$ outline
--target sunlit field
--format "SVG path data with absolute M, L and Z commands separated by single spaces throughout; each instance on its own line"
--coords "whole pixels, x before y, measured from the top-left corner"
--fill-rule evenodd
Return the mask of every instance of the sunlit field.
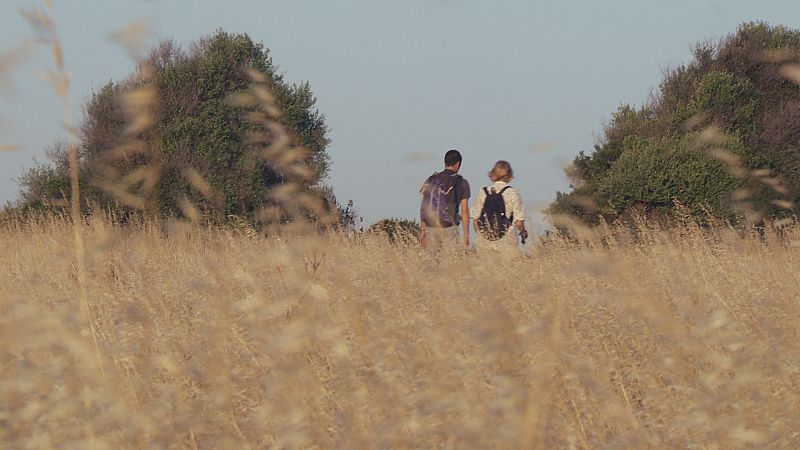
M 86 242 L 85 294 L 81 292 L 70 224 L 58 218 L 8 224 L 0 230 L 0 328 L 3 334 L 0 349 L 0 442 L 4 448 L 729 448 L 797 448 L 800 441 L 800 318 L 797 234 L 750 236 L 728 230 L 705 232 L 691 224 L 666 232 L 642 224 L 633 232 L 598 230 L 571 242 L 557 236 L 534 244 L 518 255 L 486 253 L 429 255 L 414 243 L 392 245 L 381 235 L 278 238 L 242 230 L 159 224 L 122 229 L 96 219 L 81 229 Z
M 219 30 L 184 49 L 168 39 L 146 52 L 147 26 L 137 20 L 108 36 L 132 57 L 132 74 L 91 94 L 80 120 L 72 116 L 70 73 L 54 19 L 54 1 L 21 12 L 34 31 L 31 38 L 0 57 L 0 81 L 38 46 L 54 59 L 45 76 L 63 107 L 64 140 L 50 150 L 51 165 L 38 165 L 20 177 L 20 200 L 0 210 L 0 449 L 168 448 L 183 449 L 309 448 L 390 449 L 800 448 L 800 237 L 793 194 L 778 173 L 728 150 L 744 148 L 700 106 L 719 103 L 716 96 L 692 97 L 684 109 L 655 108 L 686 136 L 632 148 L 651 160 L 630 159 L 600 187 L 631 207 L 607 217 L 579 190 L 557 198 L 587 208 L 593 226 L 550 208 L 552 232 L 515 251 L 449 249 L 438 253 L 423 249 L 409 231 L 417 225 L 407 220 L 387 220 L 360 232 L 354 203 L 339 204 L 327 182 L 329 130 L 308 83 L 287 84 L 263 44 Z M 707 92 L 731 92 L 722 112 L 736 111 L 735 123 L 756 129 L 754 86 L 708 67 Z M 788 145 L 768 148 L 789 161 L 787 173 L 796 173 L 793 102 L 778 103 L 764 141 Z M 800 68 L 793 53 L 775 48 L 753 60 L 733 52 L 732 60 L 776 64 L 768 79 L 778 99 L 789 81 L 800 84 Z M 727 214 L 715 216 L 702 195 L 679 199 L 687 190 L 732 193 Z M 643 196 L 664 190 L 653 215 L 638 210 Z M 743 32 L 790 36 L 786 29 L 750 23 Z M 652 112 L 643 107 L 619 111 L 651 127 Z M 596 161 L 580 153 L 585 171 L 617 163 Z M 689 65 L 672 73 L 684 78 L 701 67 Z M 706 61 L 720 49 L 697 47 Z M 757 202 L 776 207 L 764 214 Z M 2 141 L 2 152 L 18 149 Z M 657 177 L 667 168 L 675 178 Z M 710 173 L 719 179 L 700 183 Z

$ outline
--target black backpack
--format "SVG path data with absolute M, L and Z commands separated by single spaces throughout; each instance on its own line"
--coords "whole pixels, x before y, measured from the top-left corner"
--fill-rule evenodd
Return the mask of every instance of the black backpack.
M 504 237 L 513 223 L 513 213 L 510 217 L 506 215 L 505 204 L 502 194 L 512 186 L 506 186 L 498 192 L 492 189 L 491 193 L 487 187 L 483 188 L 486 195 L 482 211 L 478 220 L 478 228 L 484 238 L 491 241 L 495 241 Z
M 457 184 L 461 177 L 456 174 L 450 174 L 443 172 L 439 172 L 432 175 L 427 179 L 422 188 L 422 192 L 423 196 L 420 213 L 420 217 L 426 226 L 435 227 L 449 227 L 456 224 L 455 213 L 457 202 Z

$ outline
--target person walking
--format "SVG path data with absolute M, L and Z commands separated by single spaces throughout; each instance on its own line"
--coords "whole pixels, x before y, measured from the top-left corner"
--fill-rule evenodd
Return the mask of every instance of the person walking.
M 513 178 L 513 169 L 507 161 L 501 160 L 496 162 L 488 175 L 492 184 L 481 189 L 478 193 L 475 204 L 471 207 L 473 223 L 476 235 L 476 248 L 480 249 L 485 248 L 504 250 L 517 247 L 517 232 L 524 245 L 528 235 L 525 225 L 525 214 L 522 199 L 518 191 L 508 184 Z
M 434 173 L 424 183 L 420 191 L 422 195 L 422 202 L 420 210 L 420 243 L 425 247 L 431 249 L 439 249 L 445 246 L 457 247 L 459 239 L 459 224 L 463 229 L 463 246 L 468 249 L 470 245 L 469 222 L 469 206 L 470 190 L 469 183 L 458 173 L 462 164 L 462 156 L 457 150 L 453 149 L 445 152 L 444 163 L 445 167 L 443 171 Z

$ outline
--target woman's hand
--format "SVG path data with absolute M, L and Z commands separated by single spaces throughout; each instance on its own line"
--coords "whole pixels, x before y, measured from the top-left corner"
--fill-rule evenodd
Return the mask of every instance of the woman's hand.
M 524 222 L 525 221 L 519 220 L 521 221 L 516 221 L 515 225 L 518 230 L 521 241 L 524 245 L 528 237 L 528 233 L 525 227 Z

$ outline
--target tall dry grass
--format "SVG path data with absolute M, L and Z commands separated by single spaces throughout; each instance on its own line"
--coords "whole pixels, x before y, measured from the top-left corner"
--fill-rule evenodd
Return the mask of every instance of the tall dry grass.
M 173 224 L 120 229 L 96 218 L 81 231 L 87 240 L 86 291 L 93 305 L 98 347 L 96 351 L 79 314 L 80 287 L 68 220 L 45 220 L 6 224 L 0 233 L 0 329 L 3 335 L 0 350 L 0 446 L 7 448 L 605 448 L 797 448 L 800 443 L 800 279 L 797 274 L 800 255 L 790 242 L 800 235 L 790 230 L 780 239 L 768 233 L 765 241 L 726 230 L 710 233 L 691 226 L 661 232 L 641 224 L 636 234 L 608 230 L 601 240 L 573 243 L 555 237 L 526 255 L 487 254 L 434 256 L 413 245 L 391 245 L 379 236 L 278 239 L 257 234 Z
M 98 216 L 89 219 L 80 214 L 78 140 L 67 103 L 69 80 L 51 13 L 54 2 L 45 0 L 45 7 L 24 13 L 55 58 L 50 80 L 65 109 L 73 184 L 71 217 L 43 217 L 0 223 L 0 448 L 697 448 L 800 447 L 800 311 L 795 242 L 800 234 L 790 228 L 762 239 L 727 229 L 703 230 L 689 222 L 665 232 L 640 221 L 634 230 L 576 228 L 580 243 L 557 237 L 517 255 L 491 253 L 430 255 L 413 244 L 391 245 L 379 236 L 319 236 L 300 218 L 321 208 L 298 188 L 306 182 L 305 150 L 294 147 L 278 123 L 279 114 L 260 74 L 251 73 L 251 92 L 231 98 L 231 104 L 264 111 L 249 116 L 259 133 L 252 150 L 287 174 L 288 182 L 271 191 L 276 206 L 258 213 L 268 224 L 289 217 L 296 228 L 287 237 L 284 226 L 269 227 L 269 236 L 247 229 L 203 227 L 202 217 L 188 199 L 180 204 L 187 222 L 149 223 L 121 228 Z M 150 146 L 145 133 L 154 123 L 153 109 L 159 100 L 142 66 L 140 88 L 123 99 L 129 123 L 111 158 L 133 149 L 148 153 L 150 163 L 99 185 L 122 204 L 145 211 L 160 172 L 158 146 Z M 135 59 L 140 57 L 145 28 L 137 22 L 113 35 Z M 204 196 L 217 198 L 201 174 L 189 168 L 184 175 Z M 0 76 L 19 57 L 15 53 L 0 58 Z M 133 179 L 149 187 L 135 196 L 124 182 Z

